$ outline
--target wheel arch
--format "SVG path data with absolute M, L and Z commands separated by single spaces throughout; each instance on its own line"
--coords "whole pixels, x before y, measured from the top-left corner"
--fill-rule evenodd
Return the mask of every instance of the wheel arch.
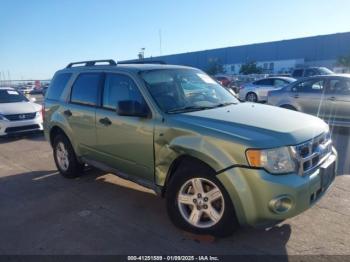
M 71 136 L 70 136 L 69 132 L 66 131 L 62 126 L 58 124 L 54 124 L 50 129 L 49 133 L 49 137 L 50 145 L 53 146 L 54 138 L 56 135 L 61 134 L 62 134 L 67 137 L 73 148 L 76 154 L 79 155 L 78 147 L 75 140 L 71 138 L 73 137 Z
M 297 111 L 299 111 L 296 107 L 290 104 L 284 103 L 285 104 L 281 104 L 279 107 L 292 110 Z
M 259 101 L 259 97 L 258 93 L 254 90 L 251 90 L 247 91 L 247 92 L 245 96 L 245 100 L 248 101 L 247 98 L 249 94 L 254 94 L 256 97 L 257 101 Z
M 170 181 L 173 177 L 176 171 L 180 168 L 184 166 L 189 164 L 197 166 L 200 166 L 209 170 L 214 174 L 212 175 L 216 175 L 216 173 L 215 169 L 205 162 L 198 158 L 187 154 L 186 154 L 178 156 L 176 159 L 175 158 L 172 162 L 167 173 L 164 184 L 162 188 L 162 197 L 164 197 L 167 189 L 167 187 Z
M 54 138 L 59 134 L 63 134 L 67 136 L 63 130 L 58 126 L 57 125 L 53 126 L 50 130 L 49 135 L 50 142 L 51 146 L 53 146 Z

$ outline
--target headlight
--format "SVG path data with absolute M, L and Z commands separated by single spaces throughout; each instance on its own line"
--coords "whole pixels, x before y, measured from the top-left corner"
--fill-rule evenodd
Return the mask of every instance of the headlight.
M 247 150 L 246 153 L 247 160 L 250 166 L 255 167 L 263 168 L 269 172 L 274 174 L 281 173 L 288 173 L 296 171 L 296 164 L 294 160 L 291 155 L 290 148 L 288 147 L 279 147 L 281 148 L 267 149 L 263 150 L 251 149 Z
M 35 116 L 36 118 L 41 117 L 42 114 L 41 111 L 37 111 Z

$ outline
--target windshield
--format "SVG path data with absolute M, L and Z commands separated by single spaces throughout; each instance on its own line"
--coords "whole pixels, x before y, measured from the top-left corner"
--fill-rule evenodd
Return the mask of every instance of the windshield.
M 18 92 L 14 90 L 11 90 L 7 89 L 5 90 L 0 90 L 0 103 L 11 103 L 27 101 L 29 100 L 24 96 Z
M 224 106 L 231 104 L 238 103 L 238 101 L 231 93 L 202 71 L 193 69 L 161 69 L 141 72 L 141 77 L 143 78 L 150 93 L 160 108 L 167 113 L 174 113 L 188 111 L 201 110 Z

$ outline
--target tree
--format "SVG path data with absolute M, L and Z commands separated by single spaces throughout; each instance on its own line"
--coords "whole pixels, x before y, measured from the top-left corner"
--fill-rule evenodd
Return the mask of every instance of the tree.
M 221 64 L 216 61 L 212 62 L 209 62 L 208 68 L 204 71 L 208 72 L 206 73 L 210 75 L 215 75 L 221 73 L 225 73 L 225 71 L 222 64 Z
M 346 67 L 344 68 L 350 69 L 350 54 L 349 54 L 347 55 L 346 55 L 339 57 L 337 62 L 339 66 Z
M 239 72 L 241 74 L 247 75 L 248 74 L 258 74 L 262 73 L 262 68 L 257 66 L 256 62 L 252 61 L 250 62 L 246 62 L 248 63 L 242 64 L 242 65 Z

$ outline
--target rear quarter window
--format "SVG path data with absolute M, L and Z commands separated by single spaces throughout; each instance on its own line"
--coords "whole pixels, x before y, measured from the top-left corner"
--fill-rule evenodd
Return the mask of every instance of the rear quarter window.
M 72 74 L 70 73 L 61 73 L 63 74 L 56 75 L 53 80 L 50 86 L 47 91 L 46 95 L 46 99 L 57 100 L 59 100 L 60 96 L 61 96 L 63 91 L 67 84 Z

